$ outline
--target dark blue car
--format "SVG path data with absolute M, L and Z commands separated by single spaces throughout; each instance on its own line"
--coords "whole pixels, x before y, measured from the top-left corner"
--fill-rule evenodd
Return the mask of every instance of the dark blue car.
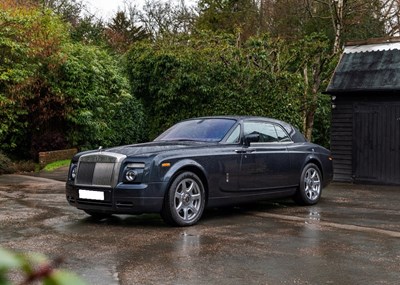
M 307 142 L 302 134 L 288 123 L 269 118 L 228 116 L 196 118 L 183 121 L 170 128 L 152 142 L 84 152 L 79 153 L 73 157 L 66 186 L 66 196 L 69 203 L 96 218 L 104 218 L 113 214 L 160 213 L 166 223 L 178 226 L 189 226 L 198 222 L 205 208 L 232 205 L 271 198 L 292 197 L 299 205 L 312 205 L 320 200 L 322 189 L 332 180 L 332 160 L 330 151 L 318 145 Z

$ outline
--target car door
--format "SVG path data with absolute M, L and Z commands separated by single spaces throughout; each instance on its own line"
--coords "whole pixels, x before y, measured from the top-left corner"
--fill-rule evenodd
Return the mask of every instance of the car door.
M 217 172 L 220 174 L 219 179 L 219 187 L 222 191 L 231 192 L 235 192 L 239 191 L 240 166 L 241 162 L 241 146 L 240 144 L 241 126 L 237 125 L 235 129 L 228 136 L 225 142 L 224 151 L 224 155 L 220 155 L 217 160 L 219 165 Z
M 290 172 L 290 160 L 287 145 L 292 143 L 290 139 L 280 126 L 273 123 L 261 121 L 245 121 L 243 124 L 243 130 L 244 136 L 256 133 L 259 137 L 259 141 L 250 143 L 249 146 L 243 146 L 240 168 L 239 191 L 250 191 L 274 189 L 278 188 L 287 187 L 290 183 L 287 178 Z

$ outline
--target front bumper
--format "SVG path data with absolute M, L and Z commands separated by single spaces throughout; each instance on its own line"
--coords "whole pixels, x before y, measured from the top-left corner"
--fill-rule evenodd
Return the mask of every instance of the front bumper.
M 66 185 L 66 197 L 69 204 L 79 209 L 104 213 L 117 214 L 157 213 L 161 211 L 163 204 L 167 183 L 163 182 L 144 184 L 129 184 L 119 183 L 113 188 L 75 185 L 69 181 Z M 81 199 L 79 196 L 79 189 L 83 190 L 104 192 L 104 199 L 100 200 L 88 199 Z

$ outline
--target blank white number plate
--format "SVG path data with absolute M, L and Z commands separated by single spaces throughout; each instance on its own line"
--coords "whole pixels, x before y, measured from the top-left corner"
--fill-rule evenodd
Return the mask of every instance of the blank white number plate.
M 94 191 L 79 189 L 79 198 L 82 199 L 100 200 L 104 200 L 104 192 L 100 191 Z

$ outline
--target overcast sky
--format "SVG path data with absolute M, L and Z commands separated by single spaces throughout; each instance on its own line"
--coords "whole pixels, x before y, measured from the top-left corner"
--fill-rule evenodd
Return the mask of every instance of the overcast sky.
M 108 19 L 115 15 L 115 13 L 119 10 L 123 10 L 124 6 L 124 3 L 130 3 L 140 8 L 142 7 L 145 1 L 146 0 L 84 0 L 89 11 L 90 12 L 94 14 L 99 18 Z
M 88 10 L 99 18 L 105 19 L 106 20 L 112 18 L 118 10 L 123 10 L 124 6 L 124 3 L 129 3 L 133 6 L 135 6 L 140 9 L 142 8 L 146 0 L 82 0 L 86 5 Z M 185 0 L 185 3 L 191 3 L 195 2 L 195 0 Z M 175 2 L 179 2 L 179 0 L 172 0 Z M 169 1 L 167 0 L 160 0 L 163 1 Z

